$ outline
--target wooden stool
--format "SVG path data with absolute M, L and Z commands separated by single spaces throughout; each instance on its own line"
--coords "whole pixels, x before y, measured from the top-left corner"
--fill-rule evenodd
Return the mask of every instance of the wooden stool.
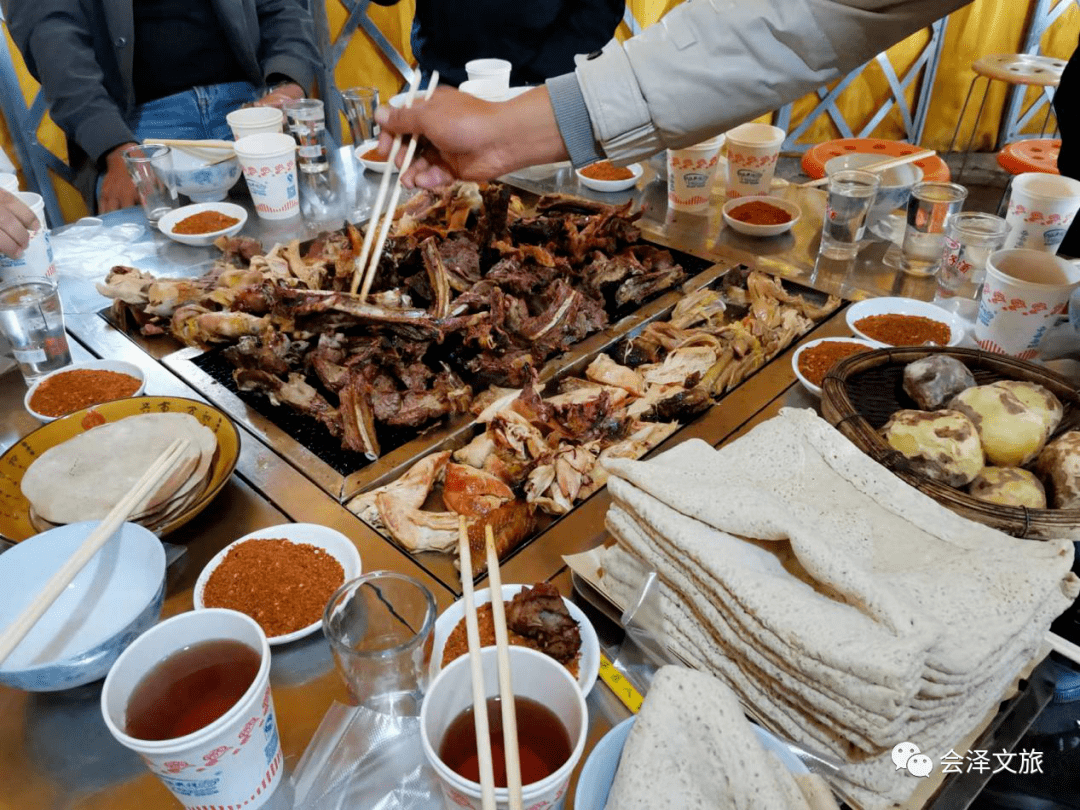
M 801 166 L 804 173 L 815 180 L 825 176 L 825 162 L 835 157 L 852 153 L 862 153 L 878 155 L 884 160 L 920 151 L 921 147 L 904 142 L 873 138 L 842 138 L 814 145 L 805 152 L 801 160 Z M 924 180 L 946 182 L 950 180 L 950 171 L 946 163 L 937 155 L 913 162 L 922 170 Z
M 960 113 L 948 151 L 952 152 L 957 143 L 960 128 L 977 81 L 981 78 L 985 79 L 982 96 L 975 121 L 968 140 L 960 170 L 957 176 L 957 183 L 962 178 L 985 105 L 990 82 L 995 80 L 1007 82 L 1012 85 L 1023 85 L 1056 88 L 1066 65 L 1065 60 L 1040 55 L 1024 54 L 996 54 L 982 57 L 971 65 L 975 73 Z M 1052 107 L 1048 102 L 1046 115 L 1039 134 L 1044 135 Z

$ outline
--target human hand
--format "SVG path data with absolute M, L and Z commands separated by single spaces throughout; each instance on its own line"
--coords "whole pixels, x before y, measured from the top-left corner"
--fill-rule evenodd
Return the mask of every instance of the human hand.
M 26 248 L 29 244 L 31 231 L 39 225 L 38 220 L 30 208 L 14 195 L 4 190 L 0 190 L 0 254 L 16 259 Z
M 263 106 L 274 107 L 280 109 L 285 102 L 300 99 L 305 97 L 305 91 L 298 83 L 287 83 L 277 87 L 252 103 L 252 106 Z
M 522 167 L 568 158 L 545 87 L 536 88 L 509 101 L 496 103 L 484 101 L 452 89 L 439 87 L 429 100 L 418 98 L 411 109 L 396 109 L 384 104 L 376 110 L 375 117 L 381 128 L 378 153 L 387 157 L 395 134 L 415 134 L 423 137 L 422 147 L 407 171 L 402 174 L 402 183 L 408 187 L 434 188 L 455 179 L 488 180 Z M 399 167 L 404 155 L 403 148 L 396 159 Z
M 122 153 L 124 149 L 135 144 L 131 143 L 124 143 L 109 152 L 106 159 L 106 171 L 104 175 L 98 201 L 98 212 L 104 213 L 132 206 L 139 204 L 138 192 L 128 172 L 123 160 Z

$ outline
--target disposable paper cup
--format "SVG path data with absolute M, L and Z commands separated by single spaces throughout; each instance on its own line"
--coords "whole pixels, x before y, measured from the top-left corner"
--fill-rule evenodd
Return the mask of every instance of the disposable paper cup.
M 187 809 L 241 807 L 255 810 L 269 799 L 281 778 L 283 760 L 269 683 L 270 647 L 258 623 L 242 613 L 223 609 L 206 609 L 183 613 L 160 623 L 139 637 L 118 657 L 105 680 L 101 697 L 102 712 L 108 729 L 121 744 L 139 754 L 150 769 Z M 217 639 L 235 639 L 260 652 L 261 664 L 254 681 L 238 702 L 220 718 L 197 732 L 173 740 L 150 741 L 133 738 L 124 732 L 126 708 L 135 685 L 163 658 L 192 644 Z
M 733 198 L 747 196 L 768 195 L 774 174 L 779 152 L 787 133 L 782 129 L 768 124 L 748 123 L 739 126 L 727 132 L 727 158 L 728 172 L 726 197 Z
M 263 219 L 285 219 L 296 215 L 300 208 L 296 162 L 296 144 L 291 136 L 280 133 L 264 134 L 246 136 L 236 142 L 234 148 L 258 214 Z
M 670 209 L 686 211 L 701 211 L 707 207 L 711 188 L 719 158 L 719 152 L 723 144 L 724 136 L 718 136 L 690 147 L 667 150 L 668 188 L 668 205 Z
M 1043 173 L 1022 173 L 1013 178 L 1006 220 L 1012 229 L 1005 243 L 1005 248 L 1025 248 L 1052 253 L 1056 253 L 1080 205 L 1080 181 L 1062 176 Z
M 522 787 L 524 805 L 531 810 L 545 810 L 562 807 L 572 773 L 583 753 L 588 728 L 588 718 L 585 700 L 575 679 L 562 665 L 545 654 L 524 647 L 511 646 L 509 650 L 511 677 L 515 695 L 533 699 L 551 709 L 569 732 L 572 753 L 566 763 L 546 779 Z M 438 776 L 448 810 L 464 808 L 482 809 L 481 784 L 464 779 L 443 763 L 436 753 L 451 722 L 472 704 L 470 657 L 465 655 L 455 660 L 440 672 L 432 684 L 424 701 L 420 718 L 422 747 L 426 758 Z M 498 695 L 496 648 L 488 647 L 481 651 L 486 692 L 489 697 Z M 497 806 L 501 809 L 509 807 L 507 788 L 499 788 L 495 790 Z M 527 735 L 530 730 L 519 727 L 519 736 Z
M 472 60 L 466 63 L 465 67 L 469 81 L 478 82 L 485 90 L 504 93 L 509 89 L 510 75 L 512 66 L 509 61 L 501 59 L 486 58 Z
M 46 278 L 53 279 L 56 274 L 56 267 L 44 210 L 43 198 L 37 193 L 16 191 L 11 192 L 32 210 L 37 219 L 37 225 L 30 230 L 30 241 L 25 251 L 16 258 L 0 255 L 0 282 L 6 283 L 20 279 L 27 280 Z
M 0 189 L 13 193 L 17 192 L 19 189 L 19 182 L 16 175 L 9 173 L 0 173 Z
M 487 101 L 502 101 L 506 95 L 506 90 L 495 87 L 491 82 L 484 80 L 468 80 L 458 85 L 458 90 L 462 92 Z
M 1054 255 L 1029 249 L 1006 249 L 992 253 L 986 262 L 986 275 L 980 298 L 975 330 L 976 343 L 984 350 L 1029 359 L 1037 357 L 1039 341 L 1055 317 L 1066 312 L 1070 295 L 1080 284 L 1080 268 Z
M 226 116 L 226 120 L 233 134 L 234 139 L 238 141 L 247 136 L 259 134 L 274 134 L 281 133 L 284 117 L 283 111 L 273 107 L 250 107 L 235 110 Z

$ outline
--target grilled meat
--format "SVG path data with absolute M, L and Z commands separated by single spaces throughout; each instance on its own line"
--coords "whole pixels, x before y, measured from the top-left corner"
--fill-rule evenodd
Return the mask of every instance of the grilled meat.
M 546 654 L 563 663 L 571 661 L 577 657 L 581 647 L 581 639 L 578 624 L 570 615 L 557 588 L 549 583 L 541 582 L 530 588 L 522 589 L 506 606 L 507 627 L 520 635 L 536 640 Z

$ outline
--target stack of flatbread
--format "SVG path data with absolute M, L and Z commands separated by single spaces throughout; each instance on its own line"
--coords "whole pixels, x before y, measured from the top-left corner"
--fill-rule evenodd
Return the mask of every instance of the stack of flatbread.
M 747 720 L 735 694 L 712 675 L 669 665 L 658 670 L 623 750 L 605 810 L 836 810 L 837 804 L 819 777 L 806 774 L 794 776 L 772 752 L 766 750 Z
M 1070 541 L 1036 542 L 1016 539 L 956 515 L 877 465 L 811 411 L 787 410 L 719 451 L 700 441 L 689 441 L 648 462 L 611 459 L 609 486 L 613 501 L 606 523 L 619 544 L 602 554 L 602 585 L 625 604 L 646 569 L 659 571 L 669 645 L 685 661 L 722 677 L 756 716 L 777 733 L 816 748 L 829 750 L 849 763 L 835 787 L 865 808 L 883 808 L 906 799 L 920 782 L 892 764 L 890 751 L 897 742 L 911 741 L 936 762 L 986 719 L 1022 670 L 1037 655 L 1050 622 L 1074 601 L 1080 582 L 1070 571 L 1074 547 Z
M 151 413 L 131 416 L 93 428 L 45 451 L 26 470 L 21 483 L 21 491 L 30 504 L 30 520 L 40 532 L 57 525 L 88 520 L 100 520 L 125 496 L 160 455 L 178 438 L 189 439 L 187 451 L 170 475 L 137 506 L 129 520 L 140 523 L 155 532 L 173 521 L 201 497 L 209 483 L 218 446 L 215 434 L 191 415 L 178 413 Z

